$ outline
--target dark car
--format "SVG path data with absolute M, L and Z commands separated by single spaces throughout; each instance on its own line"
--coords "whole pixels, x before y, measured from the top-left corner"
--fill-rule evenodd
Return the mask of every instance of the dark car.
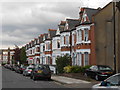
M 90 76 L 90 77 L 95 79 L 98 80 L 103 80 L 110 76 L 114 74 L 114 72 L 111 67 L 104 65 L 94 65 L 92 66 L 88 69 L 85 70 L 85 76 Z
M 49 80 L 51 79 L 51 71 L 48 65 L 37 65 L 33 68 L 30 78 L 34 80 L 41 78 L 41 79 L 45 78 Z

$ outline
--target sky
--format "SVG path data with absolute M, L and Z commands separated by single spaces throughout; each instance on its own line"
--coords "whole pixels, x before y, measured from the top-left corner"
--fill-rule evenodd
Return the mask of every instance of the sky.
M 39 35 L 43 33 L 47 33 L 48 29 L 57 29 L 59 24 L 61 20 L 65 20 L 65 18 L 79 18 L 79 8 L 82 7 L 96 8 L 101 7 L 101 8 L 108 4 L 108 3 L 113 0 L 0 0 L 0 42 L 0 49 L 2 48 L 6 48 L 11 47 L 9 48 L 14 48 L 14 44 L 15 44 L 21 47 L 22 46 L 29 42 L 33 39 L 38 37 Z

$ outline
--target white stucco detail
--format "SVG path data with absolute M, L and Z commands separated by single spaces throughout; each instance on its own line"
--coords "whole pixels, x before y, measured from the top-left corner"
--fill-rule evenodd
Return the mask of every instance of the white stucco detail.
M 87 52 L 90 54 L 91 53 L 90 49 L 77 49 L 76 52 L 81 52 L 83 55 L 86 51 Z

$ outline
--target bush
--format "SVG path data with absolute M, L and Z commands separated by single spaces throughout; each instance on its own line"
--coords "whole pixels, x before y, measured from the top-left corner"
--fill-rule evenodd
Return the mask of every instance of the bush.
M 81 72 L 81 67 L 79 66 L 72 66 L 72 68 L 71 72 L 73 73 L 77 73 Z
M 79 72 L 84 73 L 85 71 L 85 69 L 87 69 L 91 66 L 83 66 L 85 67 L 77 66 L 73 66 L 67 65 L 69 66 L 64 67 L 64 72 L 67 73 L 81 73 Z
M 92 66 L 88 65 L 83 67 L 82 66 L 81 72 L 84 73 L 86 69 L 90 68 Z
M 58 73 L 64 73 L 64 67 L 70 65 L 71 63 L 70 56 L 68 55 L 64 55 L 66 56 L 60 56 L 56 58 L 56 65 Z
M 67 73 L 71 73 L 72 68 L 73 67 L 69 65 L 69 66 L 64 67 L 64 72 Z

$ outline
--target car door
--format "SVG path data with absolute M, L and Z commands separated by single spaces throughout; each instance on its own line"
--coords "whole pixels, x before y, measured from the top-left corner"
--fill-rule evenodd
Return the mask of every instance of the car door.
M 91 67 L 89 72 L 90 72 L 91 77 L 94 78 L 96 71 L 96 67 L 98 67 L 94 65 L 94 66 Z

